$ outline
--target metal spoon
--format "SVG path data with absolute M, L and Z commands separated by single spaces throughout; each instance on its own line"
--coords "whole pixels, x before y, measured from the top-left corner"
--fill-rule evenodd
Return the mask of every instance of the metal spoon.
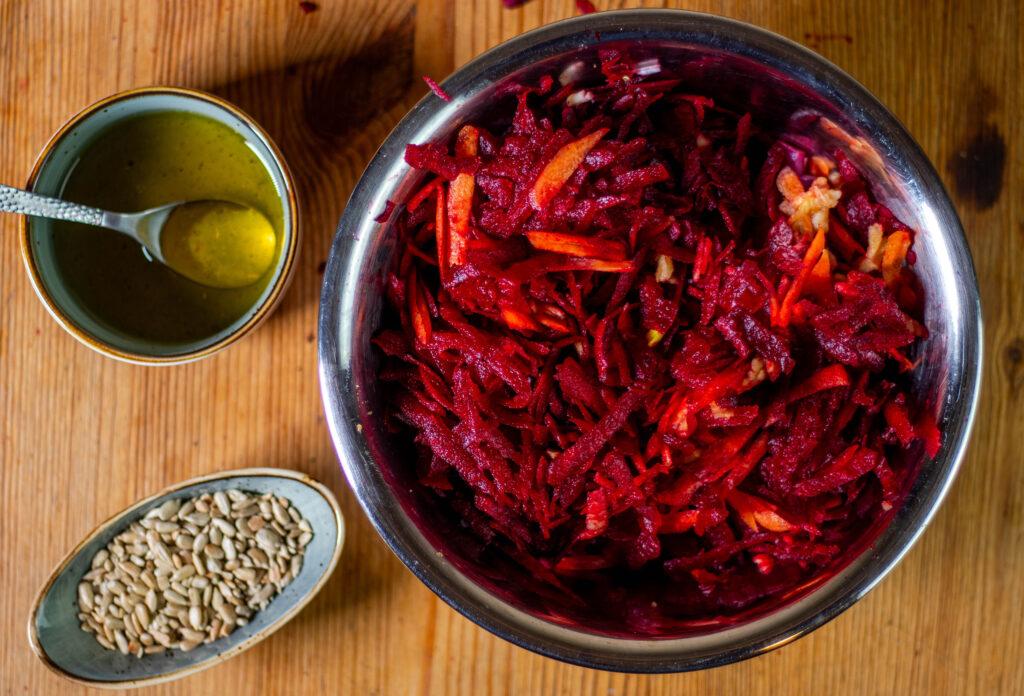
M 116 213 L 48 197 L 0 184 L 0 211 L 11 212 L 100 226 L 125 234 L 140 243 L 152 258 L 193 281 L 210 287 L 229 288 L 244 287 L 257 281 L 271 265 L 276 247 L 276 237 L 271 224 L 260 211 L 235 203 L 209 200 L 172 203 L 136 213 Z

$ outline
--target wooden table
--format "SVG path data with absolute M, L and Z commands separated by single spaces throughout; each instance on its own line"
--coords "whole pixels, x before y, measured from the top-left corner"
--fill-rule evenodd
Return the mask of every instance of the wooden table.
M 512 11 L 496 0 L 321 0 L 311 13 L 292 0 L 146 1 L 0 0 L 0 182 L 23 185 L 39 150 L 54 131 L 78 110 L 108 94 L 139 85 L 170 84 L 209 90 L 248 109 L 276 138 L 296 175 L 305 237 L 295 280 L 274 317 L 244 341 L 198 364 L 166 368 L 135 367 L 104 358 L 79 344 L 50 319 L 30 287 L 17 247 L 18 217 L 0 218 L 0 694 L 83 692 L 50 673 L 31 655 L 25 631 L 29 603 L 54 564 L 101 519 L 170 483 L 208 472 L 251 465 L 300 469 L 327 483 L 339 497 L 348 520 L 348 544 L 336 573 L 311 605 L 279 633 L 232 661 L 149 693 L 236 694 L 840 694 L 1007 694 L 1024 692 L 1024 467 L 1019 440 L 1024 423 L 1024 285 L 1018 260 L 1024 257 L 1024 90 L 1024 50 L 1015 35 L 1024 23 L 1020 1 L 983 0 L 974 3 L 875 0 L 856 2 L 680 2 L 677 6 L 723 14 L 766 27 L 815 49 L 866 85 L 905 123 L 940 171 L 958 206 L 977 264 L 986 321 L 985 381 L 972 447 L 953 491 L 927 532 L 894 573 L 864 600 L 813 635 L 759 659 L 700 673 L 658 676 L 612 674 L 568 666 L 513 646 L 480 629 L 436 598 L 398 561 L 371 528 L 340 472 L 322 414 L 316 367 L 316 319 L 323 264 L 345 201 L 377 145 L 426 89 L 419 75 L 439 78 L 501 40 L 575 13 L 573 0 L 536 0 Z M 637 6 L 639 2 L 596 0 L 599 9 Z

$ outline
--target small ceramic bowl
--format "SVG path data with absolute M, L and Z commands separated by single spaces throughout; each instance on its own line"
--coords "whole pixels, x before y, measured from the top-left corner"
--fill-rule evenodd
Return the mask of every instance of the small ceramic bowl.
M 180 678 L 225 661 L 263 640 L 290 620 L 319 592 L 337 565 L 344 541 L 344 524 L 339 505 L 330 490 L 302 473 L 279 469 L 257 468 L 222 472 L 185 481 L 137 503 L 99 525 L 53 570 L 33 604 L 27 629 L 33 651 L 49 669 L 70 680 L 98 688 L 124 688 L 144 686 Z M 312 526 L 314 536 L 306 547 L 301 572 L 264 609 L 255 613 L 247 625 L 236 628 L 231 634 L 188 652 L 173 651 L 137 657 L 101 647 L 92 635 L 81 629 L 78 618 L 77 587 L 96 553 L 134 522 L 169 499 L 186 499 L 231 488 L 261 494 L 270 492 L 288 499 Z
M 205 116 L 223 124 L 242 137 L 267 170 L 279 197 L 283 215 L 281 250 L 267 286 L 248 310 L 220 331 L 189 342 L 162 342 L 142 339 L 119 330 L 94 316 L 61 275 L 53 242 L 54 223 L 48 219 L 26 216 L 23 220 L 21 238 L 22 255 L 35 291 L 53 317 L 75 338 L 100 353 L 124 361 L 140 364 L 168 364 L 189 362 L 212 354 L 230 345 L 260 324 L 278 303 L 291 279 L 299 246 L 296 199 L 291 174 L 278 148 L 254 120 L 235 106 L 212 95 L 189 89 L 166 87 L 146 87 L 119 93 L 90 106 L 74 117 L 53 136 L 40 155 L 27 184 L 27 189 L 53 197 L 60 197 L 67 179 L 83 152 L 97 138 L 130 118 L 156 112 L 183 112 Z M 96 269 L 100 274 L 112 269 Z

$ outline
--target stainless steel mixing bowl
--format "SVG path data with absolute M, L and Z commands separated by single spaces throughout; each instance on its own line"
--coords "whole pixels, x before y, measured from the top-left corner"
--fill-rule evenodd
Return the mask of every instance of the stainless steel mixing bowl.
M 662 672 L 703 668 L 746 658 L 781 645 L 824 624 L 862 597 L 896 564 L 923 531 L 950 487 L 962 458 L 975 409 L 981 372 L 981 320 L 976 277 L 961 225 L 940 180 L 920 148 L 893 115 L 853 79 L 817 55 L 772 33 L 728 19 L 679 11 L 631 10 L 587 15 L 546 26 L 513 39 L 471 61 L 443 83 L 451 103 L 430 95 L 411 110 L 380 148 L 353 193 L 339 225 L 325 273 L 319 319 L 320 380 L 327 418 L 340 462 L 355 493 L 379 533 L 399 557 L 433 591 L 474 622 L 525 648 L 581 665 L 625 671 Z M 457 528 L 444 527 L 427 498 L 417 496 L 408 464 L 382 427 L 374 350 L 369 341 L 381 322 L 383 278 L 395 246 L 389 225 L 374 222 L 388 201 L 403 202 L 424 178 L 402 160 L 406 144 L 447 140 L 461 124 L 495 117 L 504 85 L 566 71 L 581 80 L 596 72 L 599 49 L 623 47 L 650 70 L 684 78 L 690 90 L 752 113 L 761 126 L 800 132 L 824 152 L 841 145 L 871 180 L 877 197 L 919 232 L 916 245 L 918 272 L 927 298 L 926 321 L 932 335 L 920 349 L 914 389 L 919 399 L 933 408 L 945 438 L 939 456 L 922 464 L 907 500 L 870 546 L 839 572 L 811 584 L 803 595 L 746 621 L 716 623 L 685 635 L 653 637 L 612 630 L 546 618 L 516 586 L 515 581 L 475 564 Z

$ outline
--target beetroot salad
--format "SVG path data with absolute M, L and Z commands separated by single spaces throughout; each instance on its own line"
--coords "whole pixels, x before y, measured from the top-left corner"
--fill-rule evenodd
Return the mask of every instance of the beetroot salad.
M 515 111 L 499 123 L 463 125 L 451 142 L 408 146 L 405 160 L 424 175 L 424 185 L 392 216 L 398 244 L 386 282 L 389 312 L 373 343 L 380 349 L 386 424 L 396 437 L 408 437 L 419 486 L 493 560 L 522 570 L 551 608 L 600 604 L 611 618 L 638 631 L 658 631 L 741 614 L 792 596 L 860 551 L 902 501 L 922 456 L 936 454 L 942 437 L 933 419 L 909 392 L 918 342 L 927 337 L 922 296 L 914 274 L 914 232 L 874 198 L 870 185 L 843 151 L 816 153 L 792 145 L 793 139 L 762 131 L 751 115 L 723 107 L 677 80 L 641 76 L 625 55 L 606 53 L 600 84 L 583 86 L 549 77 L 515 89 Z

